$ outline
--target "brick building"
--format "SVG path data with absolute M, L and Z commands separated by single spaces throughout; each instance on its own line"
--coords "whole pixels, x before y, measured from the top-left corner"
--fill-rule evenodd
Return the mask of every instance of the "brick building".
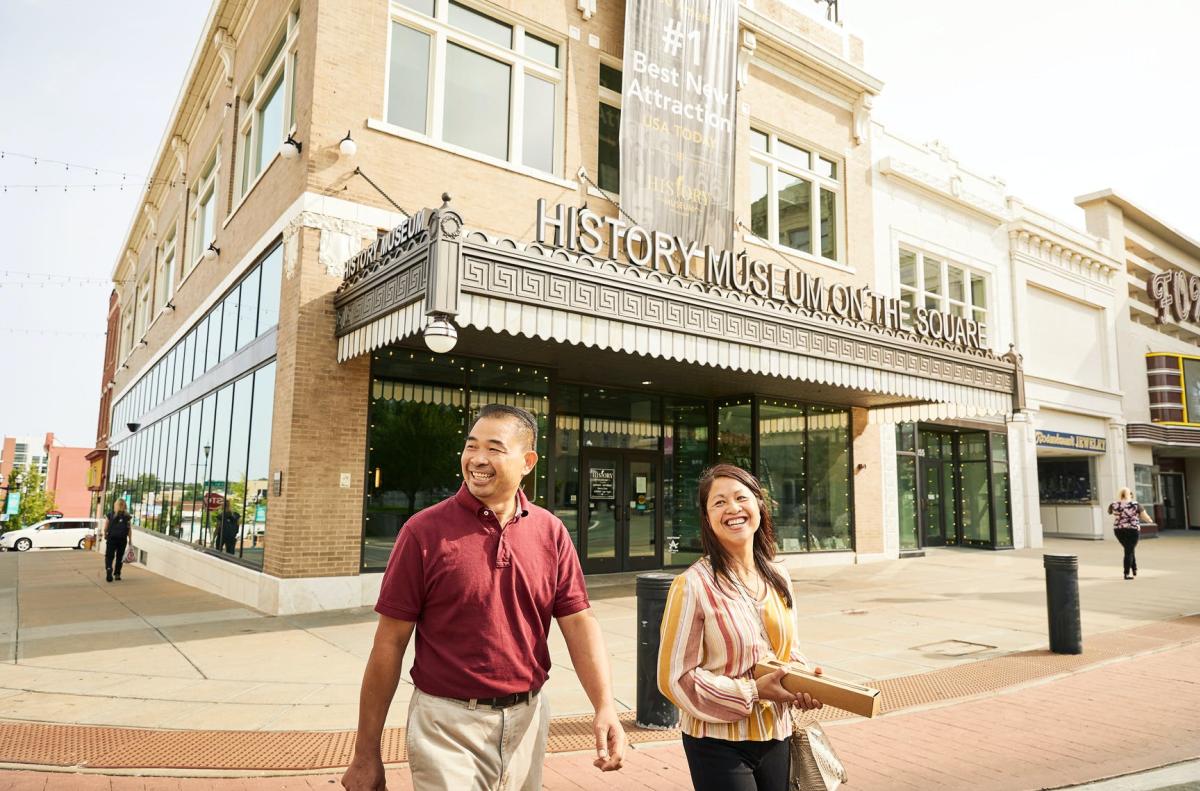
M 41 439 L 22 437 L 4 437 L 0 458 L 0 480 L 7 486 L 9 475 L 14 468 L 36 469 L 43 477 L 45 490 L 55 494 L 55 510 L 67 517 L 87 517 L 91 511 L 91 496 L 87 489 L 88 448 L 66 447 L 52 433 L 48 433 Z
M 632 96 L 624 69 L 625 4 L 575 0 L 217 1 L 154 160 L 154 183 L 133 219 L 113 273 L 117 332 L 97 450 L 112 449 L 107 496 L 129 499 L 150 568 L 275 613 L 352 606 L 373 601 L 391 545 L 409 514 L 455 491 L 463 432 L 479 405 L 498 401 L 525 406 L 540 420 L 539 465 L 527 482 L 528 495 L 564 519 L 589 574 L 680 566 L 699 556 L 695 482 L 703 466 L 721 459 L 757 470 L 776 501 L 777 541 L 790 564 L 857 562 L 896 555 L 884 495 L 894 477 L 895 423 L 1009 415 L 1019 388 L 1015 368 L 956 306 L 876 290 L 870 106 L 882 83 L 863 69 L 862 43 L 804 3 L 758 0 L 737 5 L 731 208 L 728 249 L 665 249 L 652 216 L 631 217 L 617 205 L 629 149 L 621 119 Z M 981 546 L 1009 547 L 1007 469 L 991 455 L 1003 444 L 984 439 L 979 447 Z M 1002 422 L 974 428 L 1022 438 Z

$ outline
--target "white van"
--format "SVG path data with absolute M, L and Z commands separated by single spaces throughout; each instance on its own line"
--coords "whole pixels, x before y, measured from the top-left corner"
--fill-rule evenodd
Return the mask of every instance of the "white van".
M 12 551 L 26 551 L 32 549 L 57 548 L 83 548 L 85 538 L 90 535 L 95 537 L 103 531 L 103 520 L 88 518 L 55 518 L 44 520 L 26 528 L 6 532 L 0 535 L 0 549 Z

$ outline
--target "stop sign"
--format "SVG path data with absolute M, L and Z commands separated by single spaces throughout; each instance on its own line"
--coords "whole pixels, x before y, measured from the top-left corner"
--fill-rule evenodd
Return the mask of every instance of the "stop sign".
M 207 492 L 204 497 L 205 504 L 208 510 L 212 511 L 219 510 L 224 503 L 225 498 L 220 493 L 212 492 Z

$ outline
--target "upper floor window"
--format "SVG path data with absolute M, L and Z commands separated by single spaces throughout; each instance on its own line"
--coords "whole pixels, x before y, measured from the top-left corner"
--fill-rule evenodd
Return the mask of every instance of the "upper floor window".
M 298 26 L 298 12 L 291 12 L 288 16 L 284 29 L 280 31 L 263 63 L 240 98 L 240 113 L 238 154 L 241 158 L 241 167 L 237 182 L 238 199 L 248 192 L 258 177 L 271 162 L 286 138 L 295 131 L 295 93 L 296 45 Z
M 601 189 L 611 192 L 620 192 L 620 144 L 622 74 L 621 70 L 601 62 L 599 69 L 599 116 L 598 131 L 597 184 Z
M 437 142 L 453 145 L 499 160 L 547 172 L 557 172 L 561 158 L 560 102 L 563 94 L 560 45 L 526 30 L 524 25 L 499 19 L 454 0 L 396 0 L 392 12 L 386 110 L 387 122 Z
M 161 259 L 157 275 L 157 305 L 160 309 L 169 302 L 173 294 L 176 263 L 176 233 L 175 224 L 172 223 L 162 246 Z
M 218 170 L 219 151 L 215 151 L 201 170 L 201 174 L 192 191 L 192 202 L 193 206 L 190 219 L 192 248 L 188 268 L 188 273 L 197 265 L 205 249 L 215 240 L 216 222 L 216 178 Z
M 137 309 L 135 329 L 134 335 L 139 338 L 143 337 L 150 325 L 152 305 L 151 292 L 151 273 L 147 272 L 140 280 L 137 290 Z
M 928 309 L 970 319 L 982 324 L 988 324 L 988 286 L 986 276 L 935 255 L 902 247 L 899 251 L 899 271 L 900 295 L 906 315 L 911 319 L 913 306 L 921 306 Z
M 132 349 L 134 330 L 133 301 L 131 298 L 125 305 L 122 311 L 124 318 L 122 324 L 120 350 L 123 359 Z
M 841 260 L 839 240 L 839 217 L 842 189 L 840 164 L 828 156 L 787 141 L 772 133 L 750 129 L 751 231 L 757 237 L 807 254 L 834 261 Z

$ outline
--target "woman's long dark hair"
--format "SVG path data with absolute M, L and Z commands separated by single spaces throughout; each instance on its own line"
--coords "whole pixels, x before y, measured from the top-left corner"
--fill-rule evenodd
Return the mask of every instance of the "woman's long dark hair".
M 756 497 L 760 514 L 760 525 L 753 538 L 753 557 L 756 570 L 776 591 L 791 610 L 793 603 L 790 583 L 771 564 L 776 555 L 775 538 L 772 515 L 761 485 L 755 476 L 739 467 L 729 464 L 717 464 L 704 471 L 699 480 L 698 497 L 701 520 L 701 545 L 708 558 L 718 582 L 723 578 L 732 586 L 734 582 L 729 569 L 730 561 L 729 554 L 718 538 L 708 518 L 708 497 L 714 482 L 717 478 L 729 478 L 742 484 Z

